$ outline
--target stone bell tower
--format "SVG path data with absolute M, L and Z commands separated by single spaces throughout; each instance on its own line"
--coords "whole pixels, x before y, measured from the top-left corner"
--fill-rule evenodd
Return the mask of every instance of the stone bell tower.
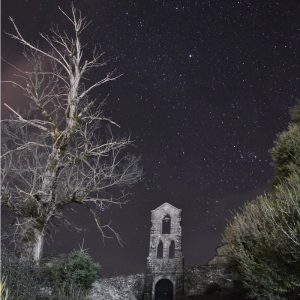
M 183 268 L 184 262 L 182 252 L 181 237 L 182 239 L 181 218 L 181 210 L 168 203 L 165 203 L 151 211 L 151 219 L 152 225 L 150 235 L 150 240 L 149 255 L 147 259 L 147 266 L 145 278 L 144 300 L 175 300 L 183 299 L 184 293 L 184 283 Z

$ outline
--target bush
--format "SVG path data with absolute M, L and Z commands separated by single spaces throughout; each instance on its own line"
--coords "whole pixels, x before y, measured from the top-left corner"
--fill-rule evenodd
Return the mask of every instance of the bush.
M 94 281 L 99 277 L 100 271 L 100 265 L 92 261 L 92 259 L 85 250 L 81 249 L 71 253 L 67 258 L 62 258 L 55 261 L 52 268 L 52 278 L 55 286 L 59 288 L 64 288 L 70 287 L 74 285 L 80 288 L 85 290 L 90 288 Z
M 291 124 L 288 129 L 279 135 L 277 140 L 271 152 L 274 163 L 275 164 L 276 172 L 275 180 L 274 181 L 275 185 L 280 184 L 281 180 L 288 177 L 290 175 L 295 171 L 300 168 L 300 125 L 296 124 Z
M 63 284 L 62 286 L 58 287 L 59 288 L 55 290 L 55 294 L 53 298 L 53 300 L 82 300 L 86 298 L 87 292 L 87 291 L 79 287 L 74 284 L 69 285 Z
M 41 295 L 41 291 L 46 285 L 44 276 L 42 274 L 41 268 L 37 267 L 36 265 L 29 261 L 20 261 L 13 253 L 2 247 L 1 252 L 1 269 L 2 273 L 1 276 L 5 277 L 6 281 L 6 287 L 8 290 L 9 296 L 8 294 L 9 299 L 20 300 L 25 300 L 30 299 L 34 300 L 41 299 L 46 299 Z
M 274 193 L 260 197 L 255 201 L 247 203 L 244 207 L 241 212 L 235 215 L 231 223 L 226 227 L 225 238 L 229 245 L 229 249 L 230 265 L 234 278 L 242 281 L 244 285 L 250 292 L 250 296 L 260 299 L 299 299 L 300 295 L 300 168 L 278 185 L 275 189 Z
M 300 98 L 299 100 L 298 98 L 297 103 L 290 111 L 291 117 L 291 121 L 295 124 L 296 124 L 300 125 Z
M 229 268 L 235 280 L 240 280 L 249 291 L 251 296 L 257 299 L 300 299 L 300 101 L 291 112 L 292 121 L 287 130 L 279 135 L 271 152 L 276 169 L 276 174 L 272 193 L 260 197 L 254 201 L 245 204 L 241 212 L 235 215 L 231 222 L 227 226 L 225 233 L 225 239 L 228 243 Z
M 5 278 L 5 286 L 1 285 L 4 294 L 8 289 L 8 299 L 21 300 L 77 300 L 81 300 L 85 298 L 88 289 L 99 275 L 100 266 L 92 261 L 92 260 L 85 250 L 80 250 L 72 252 L 69 256 L 65 257 L 57 258 L 47 263 L 41 262 L 39 266 L 30 261 L 20 261 L 14 254 L 3 247 L 2 250 L 2 278 Z M 0 299 L 5 298 L 3 294 Z

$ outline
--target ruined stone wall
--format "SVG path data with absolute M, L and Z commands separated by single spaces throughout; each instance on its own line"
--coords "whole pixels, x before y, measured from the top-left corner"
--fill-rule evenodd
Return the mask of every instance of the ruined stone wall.
M 136 275 L 113 276 L 115 277 L 102 278 L 98 280 L 94 283 L 92 288 L 89 293 L 89 295 L 85 298 L 88 300 L 142 300 L 143 298 L 144 278 L 144 274 L 135 274 Z

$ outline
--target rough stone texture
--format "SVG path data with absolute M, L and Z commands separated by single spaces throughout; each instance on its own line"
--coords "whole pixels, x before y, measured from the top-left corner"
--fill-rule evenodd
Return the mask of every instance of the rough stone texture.
M 207 265 L 192 268 L 185 272 L 185 280 L 186 296 L 203 295 L 212 287 L 223 289 L 230 289 L 234 286 L 226 271 L 227 259 L 228 248 L 227 244 L 223 244 L 216 249 L 216 255 L 209 261 Z
M 87 298 L 89 300 L 139 300 L 143 298 L 144 274 L 138 274 L 134 275 L 124 276 L 119 276 L 107 278 L 100 279 L 94 283 L 92 289 Z
M 227 263 L 227 262 L 228 245 L 224 244 L 222 245 L 216 249 L 217 253 L 217 255 L 212 258 L 208 263 L 208 265 L 223 265 Z
M 167 279 L 171 281 L 173 285 L 173 290 L 174 300 L 183 299 L 184 293 L 184 287 L 183 266 L 184 262 L 182 254 L 182 248 L 181 241 L 182 237 L 181 220 L 181 209 L 178 209 L 167 202 L 157 208 L 151 211 L 151 219 L 152 225 L 150 235 L 150 240 L 149 255 L 147 259 L 147 264 L 145 280 L 144 300 L 153 300 L 155 296 L 155 287 L 158 281 L 162 279 Z M 163 221 L 165 217 L 170 217 L 170 233 L 163 233 Z M 174 258 L 169 258 L 169 249 L 172 241 L 174 241 L 175 247 Z M 163 245 L 163 258 L 158 258 L 158 246 L 161 241 Z
M 218 287 L 224 289 L 228 288 L 232 288 L 232 282 L 226 273 L 224 266 L 215 264 L 217 265 L 209 265 L 201 266 L 189 269 L 186 273 L 185 278 L 185 289 L 187 297 L 198 295 L 202 295 L 206 294 L 207 290 L 213 286 Z
M 185 299 L 188 300 L 244 300 L 248 299 L 245 292 L 234 286 L 225 271 L 225 267 L 218 265 L 206 265 L 185 270 Z M 94 284 L 92 290 L 87 298 L 89 300 L 143 300 L 144 274 L 135 274 L 137 275 L 119 276 L 100 279 Z

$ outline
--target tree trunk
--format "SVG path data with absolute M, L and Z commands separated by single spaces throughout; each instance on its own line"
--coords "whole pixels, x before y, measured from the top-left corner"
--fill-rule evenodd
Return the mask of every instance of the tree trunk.
M 24 231 L 21 248 L 21 259 L 26 260 L 30 260 L 35 262 L 38 264 L 42 256 L 43 249 L 44 245 L 44 230 L 40 229 L 35 226 L 31 224 L 26 226 L 27 227 Z M 32 224 L 32 221 L 28 222 Z

